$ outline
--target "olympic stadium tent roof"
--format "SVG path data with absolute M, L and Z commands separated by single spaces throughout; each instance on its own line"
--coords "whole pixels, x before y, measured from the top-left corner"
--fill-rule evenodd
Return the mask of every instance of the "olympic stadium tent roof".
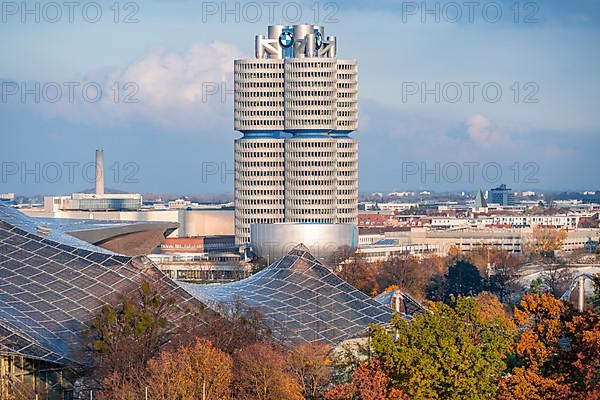
M 13 208 L 0 204 L 0 220 L 12 225 L 31 234 L 43 235 L 46 239 L 55 241 L 67 245 L 101 253 L 106 253 L 111 254 L 111 252 L 93 245 L 69 235 L 61 228 L 59 224 L 49 224 L 47 220 L 40 220 L 27 216 Z
M 35 220 L 26 216 L 14 209 L 0 205 L 0 354 L 15 354 L 60 364 L 76 361 L 75 351 L 80 335 L 86 324 L 105 304 L 115 301 L 119 294 L 137 289 L 144 282 L 152 282 L 166 295 L 174 297 L 181 307 L 202 305 L 158 270 L 151 261 L 144 257 L 126 257 L 100 248 L 66 234 L 59 229 L 40 229 Z M 180 315 L 171 315 L 174 321 Z
M 298 245 L 285 256 L 258 273 L 241 281 L 218 285 L 203 285 L 177 282 L 185 289 L 217 312 L 224 312 L 223 304 L 232 303 L 238 299 L 248 306 L 255 307 L 261 312 L 267 323 L 279 339 L 290 340 L 321 341 L 335 345 L 347 339 L 364 335 L 371 323 L 387 324 L 392 316 L 392 309 L 376 301 L 353 287 L 337 276 L 310 254 L 306 246 Z

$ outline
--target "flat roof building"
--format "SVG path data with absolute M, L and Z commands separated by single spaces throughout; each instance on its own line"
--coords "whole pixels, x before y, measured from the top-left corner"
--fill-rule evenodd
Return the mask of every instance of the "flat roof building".
M 495 188 L 489 190 L 488 195 L 488 202 L 492 204 L 497 204 L 503 206 L 515 206 L 515 199 L 513 191 L 504 184 L 502 184 Z

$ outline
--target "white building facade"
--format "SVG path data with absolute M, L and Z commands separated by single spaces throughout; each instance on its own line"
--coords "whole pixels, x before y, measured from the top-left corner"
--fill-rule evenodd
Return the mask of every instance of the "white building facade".
M 313 25 L 275 25 L 268 28 L 268 36 L 256 35 L 254 58 L 236 60 L 234 64 L 235 95 L 234 128 L 244 135 L 235 141 L 235 235 L 237 244 L 250 243 L 250 225 L 290 222 L 306 223 L 357 224 L 358 176 L 358 150 L 356 141 L 348 135 L 357 128 L 358 109 L 357 100 L 357 63 L 353 60 L 339 60 L 336 56 L 336 37 L 324 35 L 324 27 Z

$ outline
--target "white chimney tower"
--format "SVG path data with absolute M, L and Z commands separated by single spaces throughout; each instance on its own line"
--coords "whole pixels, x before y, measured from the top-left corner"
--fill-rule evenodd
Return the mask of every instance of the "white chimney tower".
M 95 185 L 95 193 L 100 195 L 104 194 L 104 153 L 102 149 L 97 149 L 95 155 L 96 168 Z

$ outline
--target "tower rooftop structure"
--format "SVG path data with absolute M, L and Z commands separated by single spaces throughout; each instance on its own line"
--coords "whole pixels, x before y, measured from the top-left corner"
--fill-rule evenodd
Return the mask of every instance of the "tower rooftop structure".
M 279 137 L 282 133 L 318 136 L 329 135 L 343 135 L 357 129 L 357 64 L 355 60 L 337 60 L 337 42 L 335 36 L 325 36 L 324 26 L 303 24 L 305 25 L 269 25 L 267 36 L 257 35 L 255 39 L 255 58 L 236 60 L 234 65 L 235 77 L 235 129 L 246 135 L 257 135 L 269 137 Z

